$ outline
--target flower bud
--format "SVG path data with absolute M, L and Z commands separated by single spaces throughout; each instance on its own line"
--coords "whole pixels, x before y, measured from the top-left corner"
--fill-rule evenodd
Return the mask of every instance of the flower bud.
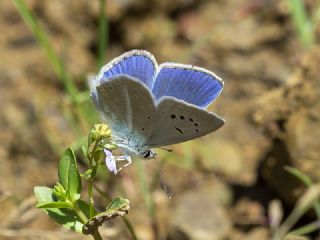
M 60 201 L 65 201 L 67 198 L 67 193 L 63 186 L 62 187 L 61 183 L 57 182 L 53 189 L 53 195 Z
M 101 124 L 95 124 L 93 128 L 91 130 L 88 137 L 88 141 L 89 145 L 94 142 L 98 139 L 100 139 L 107 138 L 111 136 L 111 130 L 108 126 L 108 125 L 104 123 L 99 123 Z

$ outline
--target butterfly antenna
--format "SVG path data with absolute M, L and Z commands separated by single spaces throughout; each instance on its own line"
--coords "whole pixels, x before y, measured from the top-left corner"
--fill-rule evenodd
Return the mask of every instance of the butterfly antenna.
M 173 152 L 173 150 L 171 149 L 169 149 L 161 147 L 159 148 L 168 152 Z
M 157 156 L 152 157 L 154 158 L 157 165 L 157 166 L 159 173 L 160 180 L 165 191 L 168 198 L 169 199 L 173 198 L 172 197 L 166 185 L 166 183 L 164 179 L 163 174 L 161 170 L 160 161 L 155 157 Z

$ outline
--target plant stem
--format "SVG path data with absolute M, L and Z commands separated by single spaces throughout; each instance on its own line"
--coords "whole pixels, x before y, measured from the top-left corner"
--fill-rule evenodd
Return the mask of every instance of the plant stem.
M 98 186 L 94 184 L 93 186 L 96 191 L 104 198 L 108 201 L 112 201 L 112 198 L 109 196 L 104 192 L 103 193 L 103 189 L 102 191 Z
M 139 240 L 135 232 L 134 228 L 129 219 L 125 216 L 124 216 L 120 218 L 122 219 L 122 220 L 125 224 L 130 233 L 133 240 Z M 112 200 L 111 197 L 110 197 L 97 186 L 94 184 L 93 186 L 98 193 L 107 200 L 110 201 Z
M 93 235 L 92 235 L 94 239 L 95 240 L 102 240 L 102 238 L 98 230 L 98 229 L 97 227 L 94 231 Z
M 85 215 L 78 206 L 77 203 L 74 203 L 73 206 L 73 208 L 76 213 L 82 222 L 85 223 L 88 221 L 87 217 Z
M 93 189 L 93 184 L 96 172 L 96 171 L 94 168 L 97 166 L 93 166 L 94 158 L 94 154 L 96 147 L 97 147 L 100 140 L 101 139 L 97 139 L 91 153 L 88 157 L 88 161 L 89 169 L 92 169 L 91 175 L 89 179 L 88 180 L 88 187 L 89 205 L 90 209 L 89 211 L 90 219 L 94 216 L 95 212 L 94 205 L 94 199 L 93 194 L 94 196 Z M 102 238 L 98 230 L 98 228 L 95 228 L 93 233 L 92 235 L 94 239 L 95 240 L 102 240 Z M 89 146 L 88 147 L 89 149 Z
M 101 140 L 100 138 L 96 140 L 91 152 L 90 153 L 88 157 L 89 170 L 90 169 L 92 170 L 90 178 L 88 180 L 88 192 L 89 198 L 90 214 L 90 218 L 92 218 L 94 216 L 95 212 L 94 206 L 93 191 L 93 182 L 96 176 L 97 164 L 98 164 L 96 161 L 94 167 L 93 165 L 94 159 L 94 155 L 95 151 L 98 146 L 98 145 Z M 90 147 L 89 145 L 88 148 Z
M 91 169 L 92 170 L 90 178 L 88 180 L 88 193 L 89 199 L 90 213 L 90 217 L 91 219 L 94 215 L 94 206 L 93 189 L 93 182 L 95 177 L 96 171 L 95 169 L 92 169 L 96 166 L 93 166 L 94 158 L 94 153 L 101 139 L 97 139 L 95 142 L 94 147 L 93 147 L 91 152 L 88 157 L 88 161 L 89 169 Z M 89 145 L 88 148 L 90 147 Z
M 91 219 L 94 215 L 94 206 L 93 189 L 93 177 L 92 174 L 88 180 L 88 194 L 89 200 L 90 212 L 89 214 Z M 92 169 L 92 163 L 93 161 L 92 157 L 89 157 L 89 169 Z M 94 149 L 93 150 L 94 152 Z
M 89 199 L 90 213 L 90 217 L 91 219 L 94 215 L 94 205 L 93 190 L 93 184 L 92 179 L 89 179 L 88 184 L 88 191 Z

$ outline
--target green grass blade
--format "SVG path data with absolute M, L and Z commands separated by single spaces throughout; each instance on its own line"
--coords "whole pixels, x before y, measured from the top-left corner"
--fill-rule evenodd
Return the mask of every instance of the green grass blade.
M 314 29 L 313 24 L 311 20 L 307 15 L 304 5 L 303 0 L 287 0 L 288 4 L 290 5 L 292 17 L 294 23 L 299 37 L 301 42 L 303 43 L 305 47 L 310 47 L 314 42 Z
M 98 56 L 98 67 L 99 69 L 105 64 L 106 48 L 107 50 L 108 40 L 108 24 L 107 17 L 105 13 L 106 7 L 106 0 L 99 0 L 100 6 L 99 25 L 99 37 Z
M 311 206 L 314 206 L 314 203 L 319 200 L 320 192 L 320 185 L 314 185 L 310 187 L 309 187 L 305 193 L 300 197 L 291 213 L 289 215 L 283 223 L 278 229 L 275 233 L 272 239 L 273 240 L 278 240 L 282 239 L 287 235 L 290 230 L 305 213 L 309 210 Z
M 312 14 L 312 21 L 314 30 L 315 32 L 316 28 L 320 21 L 320 0 L 317 0 L 316 2 L 316 6 Z
M 31 30 L 39 44 L 44 50 L 58 77 L 63 83 L 69 95 L 70 95 L 73 100 L 77 91 L 77 90 L 71 79 L 66 72 L 65 68 L 63 63 L 57 55 L 48 37 L 39 24 L 36 19 L 23 0 L 13 0 L 13 1 L 19 12 L 24 21 Z
M 300 170 L 289 166 L 285 166 L 285 168 L 284 169 L 291 174 L 301 181 L 305 186 L 310 187 L 314 184 L 313 183 L 310 177 L 306 175 L 301 171 Z
M 317 221 L 310 223 L 306 225 L 294 230 L 295 231 L 290 232 L 289 235 L 293 235 L 300 236 L 304 235 L 309 234 L 316 231 L 320 229 L 320 221 Z
M 140 159 L 135 162 L 136 170 L 139 180 L 140 186 L 143 196 L 144 200 L 148 210 L 148 212 L 151 218 L 154 219 L 155 215 L 155 210 L 154 203 L 153 203 L 149 188 L 148 188 L 146 176 L 144 167 L 142 162 Z
M 285 170 L 290 173 L 297 178 L 303 183 L 304 183 L 306 187 L 310 188 L 314 184 L 310 177 L 305 174 L 301 171 L 295 168 L 289 166 L 285 166 Z M 317 218 L 320 219 L 320 202 L 318 201 L 316 201 L 314 205 L 314 209 L 317 215 Z

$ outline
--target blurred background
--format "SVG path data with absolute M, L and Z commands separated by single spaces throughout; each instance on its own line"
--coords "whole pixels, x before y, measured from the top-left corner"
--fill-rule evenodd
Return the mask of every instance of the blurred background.
M 162 171 L 173 196 L 169 201 L 160 183 L 157 166 L 155 162 L 136 159 L 131 166 L 116 176 L 112 176 L 105 171 L 100 171 L 98 187 L 110 197 L 120 196 L 130 199 L 131 207 L 128 217 L 138 240 L 164 239 L 169 240 L 263 240 L 272 238 L 272 227 L 277 227 L 290 213 L 308 187 L 320 181 L 320 154 L 320 50 L 318 46 L 320 10 L 319 1 L 313 0 L 139 0 L 24 0 L 0 1 L 0 106 L 0 239 L 91 239 L 65 230 L 36 208 L 33 187 L 37 185 L 53 186 L 57 180 L 57 168 L 59 157 L 66 146 L 71 145 L 81 160 L 81 147 L 89 130 L 99 119 L 89 99 L 87 80 L 88 74 L 96 74 L 102 65 L 126 51 L 133 49 L 145 49 L 153 53 L 159 63 L 167 61 L 198 65 L 213 71 L 225 81 L 225 87 L 221 95 L 208 109 L 225 118 L 226 124 L 216 132 L 200 139 L 173 146 L 174 153 L 158 150 Z M 103 226 L 104 239 L 135 239 L 121 219 L 114 219 Z M 298 222 L 291 227 L 297 229 L 319 219 L 313 210 L 299 217 Z M 304 239 L 317 239 L 318 234 L 315 227 L 310 235 L 307 231 Z M 106 199 L 98 198 L 101 207 L 106 206 Z M 81 170 L 85 169 L 85 162 L 80 162 Z

